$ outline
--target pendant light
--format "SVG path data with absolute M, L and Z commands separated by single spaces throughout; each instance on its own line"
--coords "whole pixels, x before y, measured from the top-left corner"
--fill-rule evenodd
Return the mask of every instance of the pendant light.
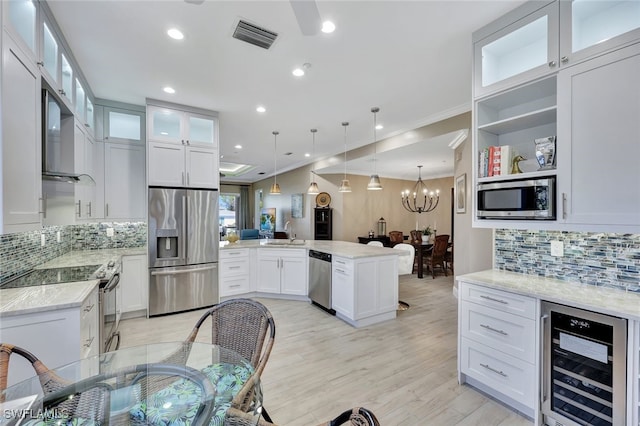
M 312 136 L 312 166 L 310 184 L 306 194 L 311 195 L 316 195 L 320 192 L 317 184 L 314 179 L 314 165 L 313 161 L 315 161 L 315 135 L 318 129 L 310 129 Z
M 280 133 L 277 131 L 273 131 L 272 133 L 274 136 L 274 182 L 271 186 L 270 190 L 270 194 L 275 195 L 280 195 L 281 191 L 279 186 L 277 182 L 277 135 Z
M 342 122 L 342 126 L 344 127 L 344 177 L 338 192 L 348 193 L 352 192 L 349 180 L 348 181 L 346 173 L 347 163 L 347 128 L 350 122 Z
M 374 116 L 374 156 L 373 160 L 374 164 L 374 173 L 371 175 L 370 180 L 367 186 L 367 190 L 382 190 L 382 188 L 379 177 L 377 173 L 376 160 L 376 147 L 377 143 L 376 134 L 376 115 L 379 111 L 379 107 L 372 107 L 371 110 Z

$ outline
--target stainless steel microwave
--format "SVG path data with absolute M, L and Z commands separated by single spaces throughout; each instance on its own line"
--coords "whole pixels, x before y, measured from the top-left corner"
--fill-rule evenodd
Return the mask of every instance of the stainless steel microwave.
M 556 177 L 546 177 L 537 179 L 523 179 L 477 184 L 477 217 L 481 219 L 517 219 L 552 220 L 556 219 L 555 187 Z

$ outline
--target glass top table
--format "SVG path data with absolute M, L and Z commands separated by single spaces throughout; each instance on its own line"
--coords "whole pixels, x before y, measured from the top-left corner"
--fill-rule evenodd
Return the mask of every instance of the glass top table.
M 9 387 L 0 394 L 0 408 L 4 411 L 0 425 L 80 424 L 85 425 L 154 425 L 185 424 L 198 425 L 223 424 L 228 409 L 241 401 L 250 400 L 251 411 L 248 415 L 256 425 L 260 417 L 262 398 L 260 384 L 250 363 L 235 352 L 211 344 L 199 343 L 169 342 L 130 347 L 81 360 L 51 370 L 49 374 L 34 377 Z

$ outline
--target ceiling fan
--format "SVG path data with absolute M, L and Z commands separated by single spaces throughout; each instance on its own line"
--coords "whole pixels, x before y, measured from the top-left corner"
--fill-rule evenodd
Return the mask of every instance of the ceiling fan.
M 322 24 L 320 15 L 315 0 L 289 0 L 292 7 L 299 26 L 303 35 L 308 36 L 316 35 L 321 28 Z

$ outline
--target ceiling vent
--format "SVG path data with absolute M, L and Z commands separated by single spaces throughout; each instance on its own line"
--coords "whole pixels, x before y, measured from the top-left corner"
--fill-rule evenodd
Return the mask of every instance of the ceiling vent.
M 269 49 L 276 39 L 278 34 L 269 30 L 254 25 L 246 21 L 240 20 L 233 34 L 233 37 L 251 44 L 265 49 Z

